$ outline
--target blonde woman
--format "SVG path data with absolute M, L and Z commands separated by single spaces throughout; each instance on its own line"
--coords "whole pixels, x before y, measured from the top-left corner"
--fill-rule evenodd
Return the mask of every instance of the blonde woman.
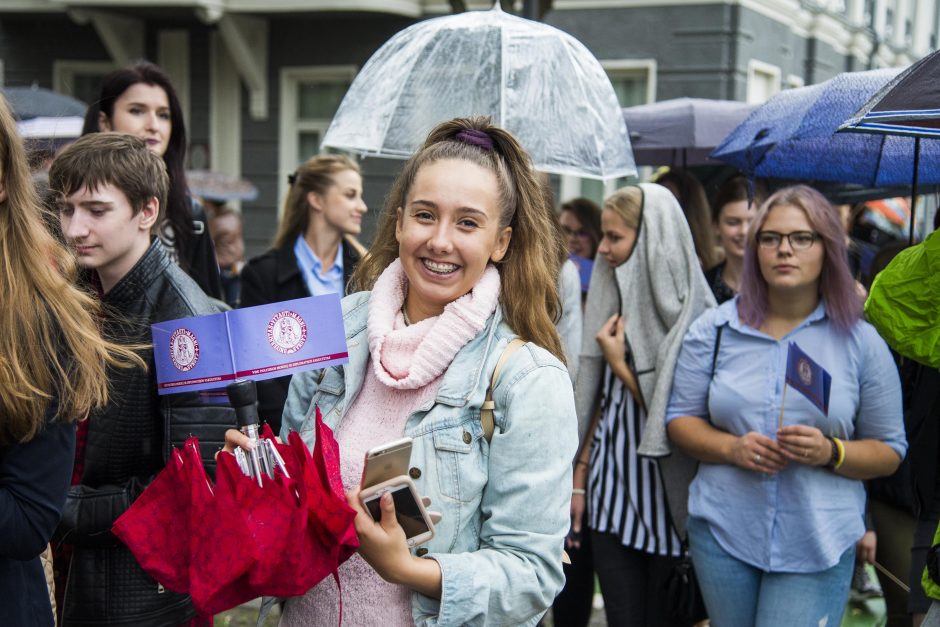
M 687 623 L 672 618 L 666 602 L 665 581 L 680 555 L 685 521 L 685 503 L 691 462 L 676 452 L 667 457 L 655 447 L 665 445 L 665 406 L 682 337 L 694 318 L 714 302 L 699 267 L 690 230 L 675 199 L 664 186 L 648 184 L 620 189 L 604 201 L 601 218 L 602 236 L 588 294 L 581 362 L 577 383 L 578 414 L 582 424 L 582 448 L 575 466 L 571 525 L 579 532 L 585 507 L 594 561 L 604 599 L 609 625 L 679 626 Z M 663 459 L 644 457 L 643 444 Z
M 329 293 L 345 294 L 351 277 L 365 250 L 355 238 L 361 231 L 361 223 L 367 207 L 362 198 L 362 181 L 359 166 L 348 157 L 341 155 L 319 155 L 309 159 L 288 177 L 290 188 L 284 204 L 283 215 L 270 250 L 250 260 L 242 270 L 240 306 L 246 307 Z M 278 433 L 290 379 L 289 376 L 258 382 L 259 411 L 260 415 Z

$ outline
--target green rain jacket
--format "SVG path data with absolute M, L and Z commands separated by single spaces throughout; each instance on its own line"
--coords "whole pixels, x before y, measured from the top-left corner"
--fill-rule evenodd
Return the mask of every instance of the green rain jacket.
M 874 279 L 865 307 L 866 317 L 893 350 L 904 356 L 935 368 L 940 368 L 940 232 L 934 231 L 924 242 L 903 251 Z

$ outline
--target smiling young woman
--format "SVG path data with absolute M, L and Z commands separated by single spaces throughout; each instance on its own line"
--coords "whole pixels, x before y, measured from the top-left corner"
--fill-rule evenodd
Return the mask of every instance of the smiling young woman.
M 340 567 L 344 619 L 354 625 L 390 627 L 417 624 L 536 625 L 564 583 L 561 558 L 568 521 L 568 495 L 557 487 L 569 484 L 577 437 L 571 384 L 554 321 L 559 312 L 558 275 L 566 250 L 551 206 L 525 152 L 510 134 L 481 118 L 453 120 L 438 126 L 404 167 L 388 197 L 373 246 L 354 274 L 353 285 L 368 291 L 351 294 L 342 301 L 350 362 L 344 366 L 293 376 L 285 408 L 282 436 L 295 429 L 312 446 L 312 405 L 318 406 L 339 443 L 348 502 L 357 510 L 358 554 Z M 374 522 L 357 496 L 366 450 L 404 436 L 413 438 L 409 476 L 443 516 L 431 541 L 416 550 L 409 548 L 390 499 L 383 499 L 381 523 Z M 334 581 L 326 580 L 301 597 L 287 600 L 282 625 L 336 625 L 341 599 Z M 491 384 L 496 430 L 488 437 L 481 423 L 481 410 Z M 516 337 L 526 343 L 508 356 L 496 382 L 492 381 L 497 362 Z M 230 431 L 227 448 L 247 444 L 240 432 Z

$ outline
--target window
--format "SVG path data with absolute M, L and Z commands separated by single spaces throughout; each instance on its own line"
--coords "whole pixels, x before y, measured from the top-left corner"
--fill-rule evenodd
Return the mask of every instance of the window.
M 781 71 L 779 67 L 752 59 L 748 64 L 747 103 L 759 104 L 766 101 L 772 96 L 779 92 L 781 87 Z
M 72 96 L 88 104 L 96 100 L 100 89 L 102 79 L 119 66 L 109 61 L 85 61 L 55 60 L 53 64 L 53 87 L 55 91 Z
M 321 153 L 320 145 L 327 129 L 355 75 L 355 68 L 351 66 L 330 66 L 326 67 L 284 68 L 281 73 L 280 160 L 279 194 L 282 198 L 286 190 L 286 177 L 296 166 L 312 156 Z

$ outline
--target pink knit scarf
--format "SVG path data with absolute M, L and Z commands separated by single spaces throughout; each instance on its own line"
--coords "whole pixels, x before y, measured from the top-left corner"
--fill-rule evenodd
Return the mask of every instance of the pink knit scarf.
M 491 264 L 487 266 L 474 288 L 468 293 L 445 306 L 441 314 L 407 326 L 403 325 L 402 307 L 407 291 L 408 281 L 400 261 L 397 259 L 389 265 L 376 282 L 370 296 L 368 319 L 369 346 L 375 375 L 385 385 L 394 389 L 416 389 L 424 386 L 441 375 L 450 364 L 457 352 L 480 332 L 497 306 L 500 290 L 500 278 L 497 269 Z

